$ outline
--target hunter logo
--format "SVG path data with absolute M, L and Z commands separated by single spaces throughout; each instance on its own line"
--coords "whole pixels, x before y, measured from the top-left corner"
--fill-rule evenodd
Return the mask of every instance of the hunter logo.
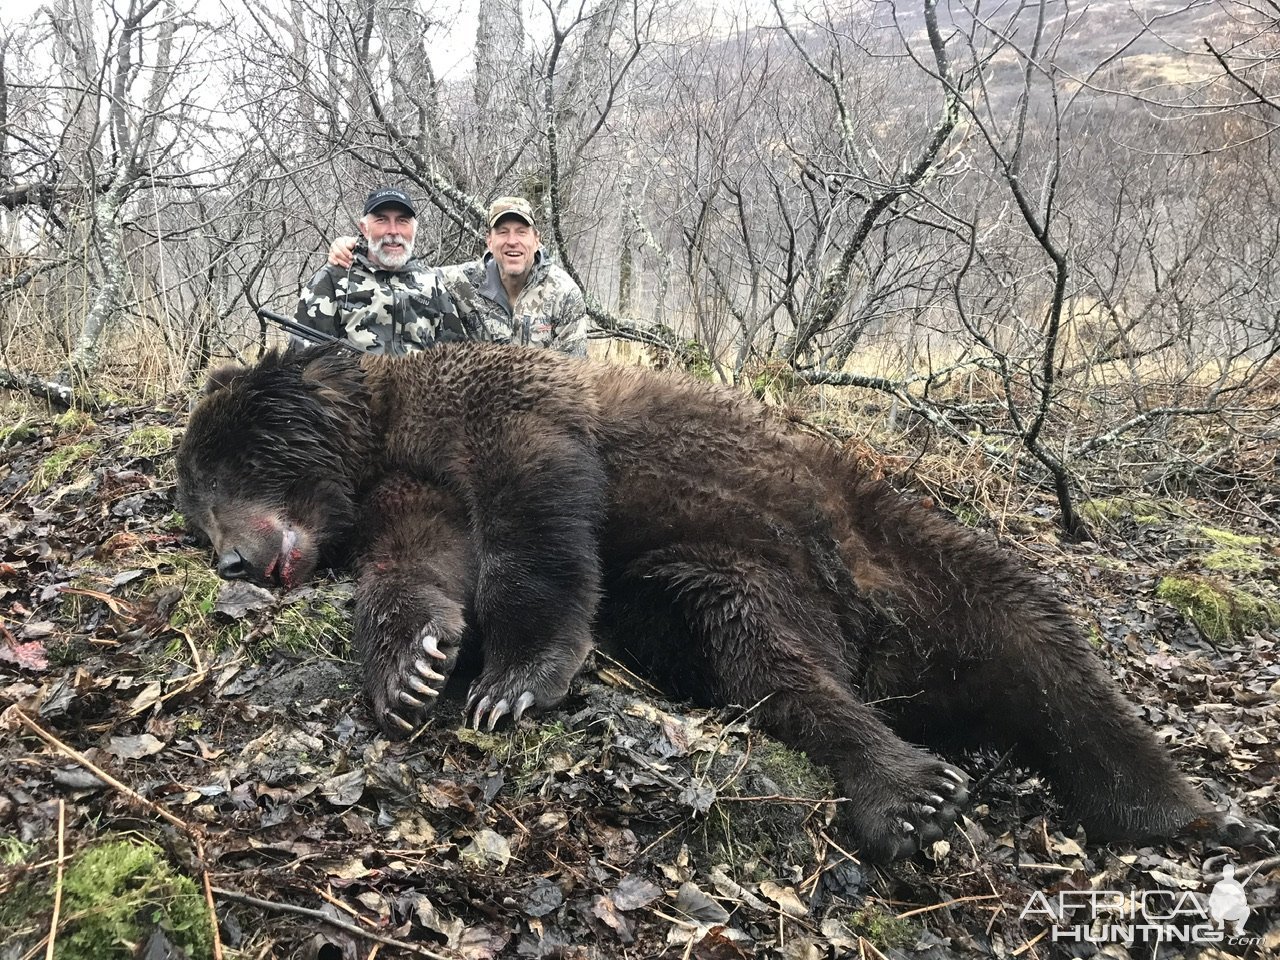
M 1134 945 L 1228 943 L 1242 945 L 1260 942 L 1260 937 L 1246 935 L 1245 925 L 1251 912 L 1244 887 L 1234 876 L 1235 866 L 1228 864 L 1222 868 L 1222 876 L 1208 893 L 1186 890 L 1065 890 L 1050 894 L 1034 893 L 1021 912 L 1020 919 L 1040 918 L 1048 925 L 1051 942 L 1067 942 Z

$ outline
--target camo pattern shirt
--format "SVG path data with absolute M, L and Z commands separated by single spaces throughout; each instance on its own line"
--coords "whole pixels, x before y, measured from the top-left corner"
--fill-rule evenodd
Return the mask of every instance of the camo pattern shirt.
M 467 329 L 483 329 L 485 340 L 551 348 L 575 357 L 586 357 L 587 322 L 585 298 L 580 288 L 563 269 L 548 262 L 540 249 L 526 284 L 513 305 L 509 302 L 491 253 L 482 259 L 442 268 L 443 280 Z
M 397 271 L 374 266 L 364 255 L 358 253 L 350 270 L 328 264 L 313 276 L 302 293 L 296 313 L 297 322 L 331 336 L 345 339 L 366 352 L 397 355 L 418 351 L 440 342 L 486 338 L 483 327 L 468 328 L 460 318 L 443 284 L 440 271 L 412 259 Z

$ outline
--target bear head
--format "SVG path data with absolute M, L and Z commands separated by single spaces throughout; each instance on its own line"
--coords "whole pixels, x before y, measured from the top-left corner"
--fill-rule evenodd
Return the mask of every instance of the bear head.
M 227 366 L 213 372 L 192 414 L 178 453 L 177 505 L 190 527 L 212 545 L 219 575 L 292 588 L 306 581 L 322 562 L 332 562 L 331 550 L 346 539 L 354 523 L 361 467 L 368 462 L 369 400 L 359 359 L 330 347 L 272 352 L 253 368 Z

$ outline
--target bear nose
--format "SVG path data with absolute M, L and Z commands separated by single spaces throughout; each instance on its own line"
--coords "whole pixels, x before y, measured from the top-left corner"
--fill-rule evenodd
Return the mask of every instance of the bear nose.
M 245 578 L 248 574 L 248 565 L 238 550 L 233 549 L 220 554 L 217 563 L 217 572 L 222 578 L 231 580 Z

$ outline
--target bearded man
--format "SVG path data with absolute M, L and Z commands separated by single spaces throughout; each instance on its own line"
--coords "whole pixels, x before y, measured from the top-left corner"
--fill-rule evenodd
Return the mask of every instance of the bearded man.
M 412 259 L 417 226 L 415 206 L 407 193 L 391 186 L 372 191 L 365 204 L 363 215 L 357 223 L 362 238 L 347 266 L 326 265 L 311 279 L 301 294 L 295 318 L 298 323 L 334 337 L 342 338 L 368 353 L 400 355 L 428 348 L 438 342 L 485 338 L 479 323 L 469 328 L 460 317 L 438 271 Z

